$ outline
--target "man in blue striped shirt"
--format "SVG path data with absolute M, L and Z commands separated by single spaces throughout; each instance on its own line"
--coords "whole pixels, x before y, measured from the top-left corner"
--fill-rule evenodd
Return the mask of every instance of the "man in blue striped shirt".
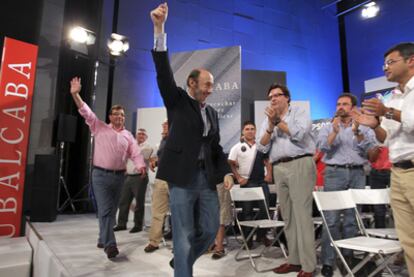
M 325 154 L 322 160 L 326 165 L 324 180 L 324 191 L 333 191 L 346 190 L 351 188 L 356 189 L 364 189 L 366 180 L 363 166 L 367 161 L 367 151 L 376 144 L 374 133 L 369 127 L 361 126 L 356 122 L 352 120 L 351 111 L 356 108 L 357 100 L 355 96 L 349 93 L 344 93 L 338 97 L 335 116 L 331 123 L 322 127 L 319 133 L 317 141 L 319 149 Z M 322 238 L 322 247 L 321 258 L 323 267 L 321 272 L 323 276 L 332 276 L 335 262 L 335 251 L 331 245 L 327 232 L 324 230 Z M 357 224 L 354 213 L 352 209 L 343 210 L 344 215 L 343 226 L 343 237 L 346 238 L 355 236 L 357 231 Z M 339 228 L 341 211 L 330 211 L 324 213 L 333 239 L 335 240 L 340 238 Z M 347 262 L 352 260 L 352 251 L 345 249 L 343 253 Z

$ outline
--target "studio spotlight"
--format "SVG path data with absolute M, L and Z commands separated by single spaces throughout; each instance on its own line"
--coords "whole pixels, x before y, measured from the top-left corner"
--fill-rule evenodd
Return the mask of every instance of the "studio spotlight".
M 365 5 L 364 6 L 361 12 L 362 17 L 365 18 L 372 18 L 376 16 L 380 10 L 378 5 L 374 2 L 371 2 Z
M 79 26 L 72 28 L 69 33 L 69 38 L 73 41 L 79 43 L 90 45 L 92 45 L 95 43 L 95 39 L 96 37 L 94 33 L 94 32 L 91 31 Z
M 82 27 L 78 26 L 73 28 L 69 31 L 68 37 L 68 41 L 70 49 L 88 56 L 88 46 L 95 44 L 96 37 L 95 33 Z
M 107 44 L 109 51 L 112 56 L 120 56 L 125 54 L 125 53 L 129 48 L 129 42 L 127 37 L 114 33 L 112 33 L 110 39 L 109 39 Z

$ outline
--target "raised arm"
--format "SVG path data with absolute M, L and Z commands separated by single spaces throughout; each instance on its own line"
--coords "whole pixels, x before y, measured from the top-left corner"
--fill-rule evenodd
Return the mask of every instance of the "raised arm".
M 158 7 L 151 11 L 150 15 L 154 26 L 154 47 L 152 51 L 153 58 L 156 69 L 157 75 L 157 83 L 166 108 L 173 108 L 182 95 L 182 93 L 176 84 L 169 60 L 168 55 L 166 43 L 167 36 L 164 30 L 164 26 L 167 19 L 168 13 L 168 7 L 166 3 L 162 3 Z

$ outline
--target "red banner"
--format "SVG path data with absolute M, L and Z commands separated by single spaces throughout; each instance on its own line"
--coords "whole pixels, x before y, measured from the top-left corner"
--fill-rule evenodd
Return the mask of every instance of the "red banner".
M 24 188 L 27 151 L 32 102 L 38 47 L 34 45 L 5 37 L 0 73 L 0 188 L 0 236 L 7 237 L 19 236 L 20 232 L 22 211 L 23 193 Z

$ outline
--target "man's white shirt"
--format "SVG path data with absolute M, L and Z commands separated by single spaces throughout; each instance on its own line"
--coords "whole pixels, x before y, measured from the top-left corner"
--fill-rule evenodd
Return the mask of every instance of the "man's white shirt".
M 414 160 L 414 75 L 406 85 L 404 89 L 404 93 L 397 88 L 392 93 L 392 97 L 384 103 L 384 105 L 401 111 L 401 123 L 390 119 L 382 118 L 381 127 L 386 131 L 387 135 L 385 143 L 389 148 L 389 157 L 391 162 L 394 163 L 405 160 Z
M 255 160 L 257 151 L 256 150 L 256 143 L 253 145 L 251 147 L 248 143 L 244 142 L 238 142 L 238 143 L 234 145 L 231 149 L 229 154 L 228 159 L 237 162 L 239 166 L 238 168 L 238 172 L 240 176 L 246 179 L 249 179 L 254 161 Z

